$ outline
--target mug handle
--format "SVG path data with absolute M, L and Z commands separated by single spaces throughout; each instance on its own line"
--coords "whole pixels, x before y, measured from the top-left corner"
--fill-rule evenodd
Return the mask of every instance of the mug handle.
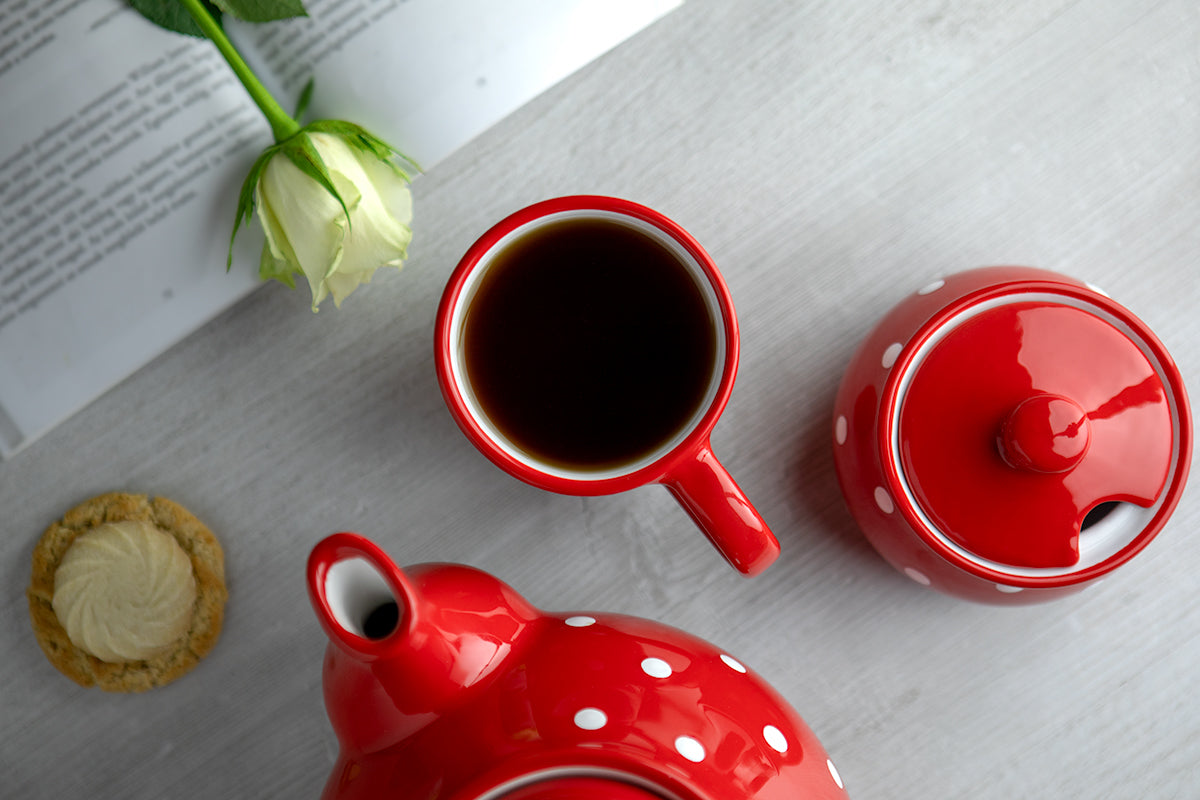
M 779 542 L 728 472 L 713 454 L 710 442 L 705 440 L 697 450 L 676 464 L 660 482 L 666 486 L 724 558 L 744 576 L 758 575 L 774 562 L 780 553 Z

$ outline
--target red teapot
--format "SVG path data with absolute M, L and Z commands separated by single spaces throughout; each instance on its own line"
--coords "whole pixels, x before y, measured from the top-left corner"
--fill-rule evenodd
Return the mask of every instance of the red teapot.
M 376 544 L 356 534 L 338 533 L 320 542 L 310 554 L 307 572 L 309 597 L 329 640 L 323 674 L 326 707 L 341 750 L 322 800 L 392 799 L 417 800 L 846 800 L 841 777 L 818 741 L 799 716 L 768 684 L 731 655 L 686 633 L 647 620 L 610 614 L 540 612 L 499 579 L 468 566 L 427 563 L 400 570 Z

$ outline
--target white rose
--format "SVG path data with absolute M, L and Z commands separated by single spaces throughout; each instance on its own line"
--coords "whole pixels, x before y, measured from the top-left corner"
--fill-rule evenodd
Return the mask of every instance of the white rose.
M 411 238 L 412 201 L 406 174 L 396 165 L 393 149 L 350 123 L 328 121 L 308 126 L 299 133 L 267 151 L 251 173 L 254 206 L 266 236 L 260 266 L 260 277 L 294 285 L 293 274 L 302 273 L 310 284 L 313 312 L 326 297 L 332 294 L 336 306 L 381 267 L 401 267 Z

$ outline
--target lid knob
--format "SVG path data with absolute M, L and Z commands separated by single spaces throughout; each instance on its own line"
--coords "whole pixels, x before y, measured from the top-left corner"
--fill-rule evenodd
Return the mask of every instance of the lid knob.
M 1003 459 L 1014 468 L 1037 473 L 1064 473 L 1075 467 L 1087 452 L 1091 438 L 1090 423 L 1085 411 L 1075 402 L 1063 396 L 1052 394 L 1040 394 L 1028 398 L 1016 406 L 1009 414 L 1002 425 L 998 439 L 998 446 Z

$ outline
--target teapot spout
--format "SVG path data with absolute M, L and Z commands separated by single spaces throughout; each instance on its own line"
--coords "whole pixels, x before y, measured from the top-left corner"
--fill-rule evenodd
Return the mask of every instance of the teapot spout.
M 405 574 L 373 542 L 351 533 L 339 533 L 325 539 L 313 549 L 308 562 L 308 587 L 310 599 L 322 627 L 332 643 L 361 661 L 368 662 L 384 657 L 396 649 L 397 641 L 406 637 L 416 621 L 417 598 Z
M 456 565 L 420 565 L 402 570 L 374 543 L 354 533 L 337 533 L 318 543 L 309 556 L 307 579 L 311 604 L 329 640 L 324 667 L 324 693 L 329 718 L 343 745 L 359 753 L 371 753 L 397 743 L 457 706 L 466 688 L 487 680 L 518 644 L 518 639 L 538 613 L 504 583 L 478 570 Z

